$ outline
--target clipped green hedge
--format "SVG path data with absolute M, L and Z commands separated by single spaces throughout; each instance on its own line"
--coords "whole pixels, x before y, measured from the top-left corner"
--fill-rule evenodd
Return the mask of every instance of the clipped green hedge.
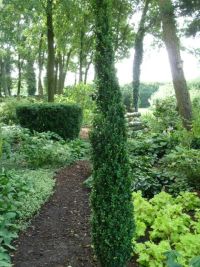
M 82 110 L 79 106 L 75 105 L 57 104 L 47 103 L 49 104 L 42 104 L 22 105 L 17 107 L 16 111 L 17 117 L 21 126 L 29 129 L 33 131 L 34 130 L 39 132 L 43 132 L 50 131 L 59 134 L 62 138 L 67 139 L 73 139 L 78 137 L 80 130 L 82 119 Z

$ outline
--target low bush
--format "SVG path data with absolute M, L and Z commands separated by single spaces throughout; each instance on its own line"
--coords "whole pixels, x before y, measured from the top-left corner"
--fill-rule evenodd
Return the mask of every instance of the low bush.
M 82 110 L 79 106 L 75 105 L 53 104 L 34 104 L 32 105 L 24 105 L 17 107 L 16 113 L 21 126 L 29 129 L 32 131 L 44 132 L 49 131 L 54 132 L 61 136 L 62 138 L 67 139 L 74 139 L 78 137 L 80 130 L 82 119 Z

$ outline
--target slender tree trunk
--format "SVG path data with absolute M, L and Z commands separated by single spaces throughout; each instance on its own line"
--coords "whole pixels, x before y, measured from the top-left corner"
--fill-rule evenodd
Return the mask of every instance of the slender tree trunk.
M 81 29 L 80 38 L 80 45 L 79 60 L 79 83 L 83 82 L 83 54 L 84 38 L 84 33 L 83 29 Z
M 146 17 L 150 0 L 146 0 L 145 3 L 138 29 L 135 39 L 134 49 L 135 49 L 134 59 L 133 68 L 133 104 L 135 112 L 138 112 L 138 105 L 139 95 L 140 79 L 141 67 L 143 59 L 143 42 L 146 31 L 145 23 L 146 21 Z
M 163 32 L 163 36 L 165 44 L 167 49 L 171 70 L 173 81 L 179 112 L 182 118 L 183 122 L 183 126 L 188 130 L 190 130 L 192 126 L 192 112 L 190 96 L 188 90 L 187 85 L 184 74 L 183 67 L 183 63 L 181 58 L 180 49 L 180 42 L 176 32 L 176 24 L 174 14 L 174 9 L 171 0 L 159 0 L 159 5 L 162 22 Z
M 58 56 L 55 60 L 55 71 L 54 86 L 54 90 L 55 94 L 57 94 L 59 90 L 58 85 L 59 82 L 58 77 L 58 73 L 59 67 Z
M 8 95 L 11 96 L 12 83 L 11 74 L 11 65 L 10 58 L 9 58 L 6 65 L 6 73 L 7 85 Z
M 71 48 L 67 54 L 66 63 L 65 63 L 63 76 L 62 83 L 62 93 L 65 85 L 66 76 L 69 68 L 69 66 L 71 55 L 73 50 Z
M 38 77 L 38 93 L 40 97 L 43 97 L 43 93 L 42 78 L 43 63 L 44 59 L 44 53 L 42 51 L 43 38 L 43 34 L 42 32 L 40 39 L 39 46 L 38 61 L 38 66 L 39 70 Z
M 74 86 L 78 85 L 77 84 L 77 70 L 75 73 Z
M 91 65 L 93 61 L 93 52 L 90 59 L 90 60 L 87 65 L 85 70 L 84 83 L 85 84 L 87 84 L 87 79 L 89 70 Z
M 69 52 L 68 52 L 66 57 L 60 55 L 59 59 L 58 57 L 59 65 L 59 73 L 58 90 L 58 94 L 63 94 L 64 87 L 67 73 L 69 65 L 70 59 L 71 57 L 72 49 L 70 49 Z
M 58 94 L 62 94 L 63 92 L 62 84 L 64 69 L 64 61 L 63 57 L 59 52 L 58 59 L 59 74 L 58 85 Z
M 55 59 L 54 40 L 53 20 L 53 0 L 47 0 L 47 32 L 48 50 L 48 54 L 47 73 L 47 82 L 48 98 L 48 102 L 54 102 L 54 84 L 55 86 L 54 79 L 54 73 Z
M 3 76 L 2 74 L 3 70 L 2 72 L 3 68 L 3 60 L 1 56 L 0 59 L 0 97 L 2 97 L 2 90 Z
M 6 62 L 4 58 L 1 63 L 1 84 L 4 94 L 4 96 L 8 96 L 9 95 L 8 88 L 8 79 L 6 71 Z
M 22 72 L 22 68 L 21 57 L 19 53 L 18 55 L 18 65 L 17 63 L 18 67 L 18 78 L 17 91 L 17 95 L 19 98 L 21 91 L 21 86 Z

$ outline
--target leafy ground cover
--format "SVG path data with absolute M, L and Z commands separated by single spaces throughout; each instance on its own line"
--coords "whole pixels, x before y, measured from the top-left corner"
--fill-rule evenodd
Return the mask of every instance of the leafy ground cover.
M 10 258 L 8 254 L 9 250 L 15 248 L 12 246 L 12 242 L 18 235 L 18 231 L 24 229 L 28 221 L 40 208 L 42 204 L 46 201 L 48 197 L 52 194 L 55 183 L 53 178 L 54 172 L 50 170 L 45 170 L 41 169 L 37 170 L 29 170 L 25 170 L 15 171 L 14 170 L 8 171 L 2 171 L 0 174 L 0 266 L 10 266 Z
M 14 249 L 12 242 L 18 236 L 18 232 L 25 229 L 29 221 L 40 209 L 54 191 L 55 181 L 53 177 L 55 176 L 55 171 L 63 166 L 72 164 L 76 160 L 84 158 L 88 156 L 90 147 L 88 143 L 79 139 L 68 142 L 64 141 L 61 137 L 51 132 L 41 133 L 36 132 L 32 133 L 28 130 L 16 125 L 9 126 L 4 124 L 1 128 L 1 153 L 0 194 L 0 266 L 11 266 L 9 252 Z
M 179 194 L 179 196 L 175 197 L 165 192 L 161 192 L 148 201 L 147 199 L 143 198 L 140 191 L 133 194 L 133 198 L 135 211 L 136 228 L 135 247 L 135 252 L 138 256 L 138 261 L 141 266 L 152 267 L 162 267 L 166 266 L 170 267 L 175 266 L 179 267 L 198 266 L 200 265 L 200 258 L 199 254 L 200 248 L 200 198 L 194 193 L 185 192 Z

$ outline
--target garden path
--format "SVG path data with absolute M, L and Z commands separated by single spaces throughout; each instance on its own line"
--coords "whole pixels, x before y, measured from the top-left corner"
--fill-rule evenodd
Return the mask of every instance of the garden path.
M 89 196 L 89 192 L 83 185 L 83 181 L 91 174 L 91 165 L 86 161 L 80 161 L 71 166 L 60 170 L 56 176 L 57 183 L 54 195 L 50 199 L 42 208 L 40 212 L 32 221 L 30 226 L 26 232 L 22 233 L 16 243 L 17 250 L 13 258 L 14 267 L 82 267 L 80 266 L 91 267 L 97 266 L 93 255 L 91 246 L 90 227 L 89 218 L 90 220 Z

